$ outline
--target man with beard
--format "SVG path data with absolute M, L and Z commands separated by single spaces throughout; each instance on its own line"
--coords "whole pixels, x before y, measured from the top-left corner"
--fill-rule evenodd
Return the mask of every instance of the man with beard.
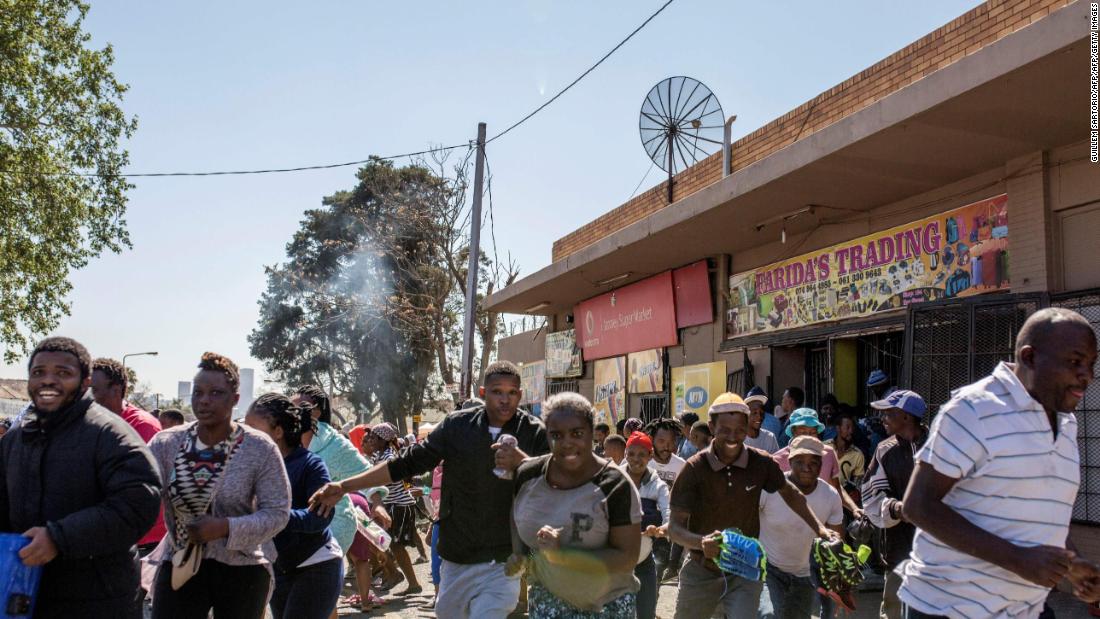
M 1097 354 L 1097 338 L 1090 323 L 1079 314 L 1062 308 L 1046 308 L 1029 316 L 1016 338 L 1015 363 L 1001 362 L 988 377 L 956 391 L 934 419 L 927 440 L 916 456 L 918 463 L 903 500 L 902 517 L 917 526 L 910 560 L 898 568 L 903 580 L 899 593 L 909 619 L 933 616 L 972 617 L 1006 616 L 1033 619 L 1040 614 L 1049 590 L 1067 577 L 1078 597 L 1091 604 L 1100 599 L 1100 566 L 1075 555 L 1067 539 L 1080 476 L 1076 418 L 1073 413 L 1092 380 Z
M 323 487 L 311 499 L 312 506 L 324 512 L 332 508 L 346 493 L 387 484 L 429 472 L 444 460 L 441 487 L 438 551 L 442 559 L 441 576 L 435 612 L 441 618 L 503 619 L 515 608 L 519 597 L 520 577 L 505 573 L 505 565 L 512 553 L 511 516 L 513 497 L 513 481 L 494 475 L 494 467 L 513 472 L 525 458 L 549 453 L 549 445 L 545 429 L 539 420 L 518 407 L 522 394 L 519 369 L 511 362 L 497 361 L 488 366 L 480 393 L 485 404 L 450 414 L 422 441 L 403 450 L 397 458 L 376 465 L 366 472 Z M 497 442 L 502 434 L 517 438 L 515 447 Z
M 653 456 L 648 465 L 650 469 L 671 488 L 677 476 L 684 466 L 685 460 L 674 453 L 681 433 L 681 423 L 673 419 L 663 418 L 651 423 L 646 429 L 653 443 Z M 654 539 L 653 553 L 657 566 L 658 581 L 678 574 L 683 554 L 683 547 L 670 542 L 667 538 Z
M 91 381 L 91 358 L 84 346 L 69 338 L 53 337 L 42 340 L 30 355 L 28 389 L 33 404 L 25 418 L 0 444 L 0 531 L 23 534 L 31 540 L 18 554 L 26 566 L 44 566 L 34 617 L 137 618 L 142 614 L 135 602 L 139 576 L 134 545 L 157 519 L 161 481 L 154 460 L 141 438 L 123 419 L 95 403 L 88 391 Z

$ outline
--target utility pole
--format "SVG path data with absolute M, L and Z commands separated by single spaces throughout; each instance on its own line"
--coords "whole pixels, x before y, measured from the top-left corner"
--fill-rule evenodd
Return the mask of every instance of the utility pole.
M 471 222 L 464 325 L 460 394 L 459 399 L 463 401 L 470 398 L 472 385 L 474 381 L 472 373 L 474 340 L 476 313 L 476 296 L 478 284 L 478 272 L 480 252 L 480 236 L 486 129 L 486 123 L 478 123 L 478 131 Z

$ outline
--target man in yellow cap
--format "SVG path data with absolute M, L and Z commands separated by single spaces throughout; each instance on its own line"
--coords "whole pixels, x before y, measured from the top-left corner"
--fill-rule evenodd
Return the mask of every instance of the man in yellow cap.
M 838 534 L 824 526 L 808 505 L 804 494 L 787 478 L 768 454 L 745 446 L 743 442 L 747 432 L 749 409 L 740 396 L 725 392 L 716 398 L 708 410 L 709 424 L 713 437 L 710 446 L 690 458 L 675 481 L 671 496 L 670 537 L 690 551 L 690 557 L 680 572 L 675 617 L 684 619 L 710 616 L 720 604 L 728 617 L 750 617 L 756 615 L 763 583 L 721 572 L 714 559 L 719 556 L 722 530 L 737 527 L 745 536 L 758 537 L 760 530 L 760 492 L 778 493 L 790 509 L 819 537 L 834 539 Z

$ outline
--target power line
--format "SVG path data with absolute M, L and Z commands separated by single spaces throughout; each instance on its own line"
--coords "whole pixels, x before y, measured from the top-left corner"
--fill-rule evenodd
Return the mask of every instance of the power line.
M 367 163 L 372 159 L 393 160 L 467 147 L 467 143 L 394 155 L 368 158 L 361 160 L 339 163 L 281 168 L 245 170 L 184 172 L 129 173 L 111 174 L 72 172 L 68 171 L 0 170 L 0 173 L 45 176 L 59 176 L 92 178 L 99 177 L 149 178 L 164 177 L 192 177 L 253 175 L 297 172 L 330 169 L 360 165 Z M 521 125 L 550 105 L 597 68 L 669 6 L 675 0 L 668 0 L 659 8 L 601 58 L 547 101 L 501 132 L 486 141 L 486 145 L 505 135 Z
M 487 140 L 486 145 L 505 135 L 531 118 L 555 101 L 599 66 L 654 19 L 675 0 L 668 0 L 640 25 L 606 54 L 569 84 L 547 101 L 500 133 Z
M 634 197 L 637 193 L 639 189 L 648 177 L 656 163 L 654 159 L 650 165 L 645 174 L 642 178 L 638 183 L 633 191 L 626 201 L 628 201 Z
M 348 162 L 287 168 L 279 168 L 252 170 L 185 172 L 135 173 L 123 173 L 114 175 L 94 173 L 82 173 L 61 171 L 53 172 L 13 170 L 0 170 L 0 172 L 12 174 L 81 177 L 176 177 L 211 176 L 251 175 L 294 172 L 329 169 L 366 164 L 373 159 L 392 160 L 417 156 L 435 152 L 439 152 L 468 147 L 468 143 L 388 156 L 372 157 L 362 160 Z
M 493 249 L 494 268 L 499 268 L 499 258 L 497 252 L 497 244 L 495 234 L 495 223 L 493 210 L 492 189 L 492 174 L 487 151 L 484 156 L 486 168 L 487 194 L 489 205 L 489 214 L 490 232 Z

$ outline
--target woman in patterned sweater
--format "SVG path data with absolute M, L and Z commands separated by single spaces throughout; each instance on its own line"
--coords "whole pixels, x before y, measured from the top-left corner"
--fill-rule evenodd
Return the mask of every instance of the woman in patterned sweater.
M 239 399 L 239 375 L 236 364 L 219 354 L 205 353 L 193 382 L 192 407 L 197 421 L 159 432 L 149 446 L 160 468 L 163 484 L 162 498 L 168 535 L 157 556 L 161 560 L 155 580 L 153 602 L 153 619 L 205 619 L 212 609 L 215 619 L 251 619 L 263 617 L 273 580 L 269 557 L 274 555 L 273 536 L 285 527 L 289 519 L 290 493 L 289 482 L 280 451 L 267 435 L 232 421 L 232 409 Z M 202 560 L 199 570 L 177 590 L 173 590 L 171 555 L 190 543 L 199 544 Z

